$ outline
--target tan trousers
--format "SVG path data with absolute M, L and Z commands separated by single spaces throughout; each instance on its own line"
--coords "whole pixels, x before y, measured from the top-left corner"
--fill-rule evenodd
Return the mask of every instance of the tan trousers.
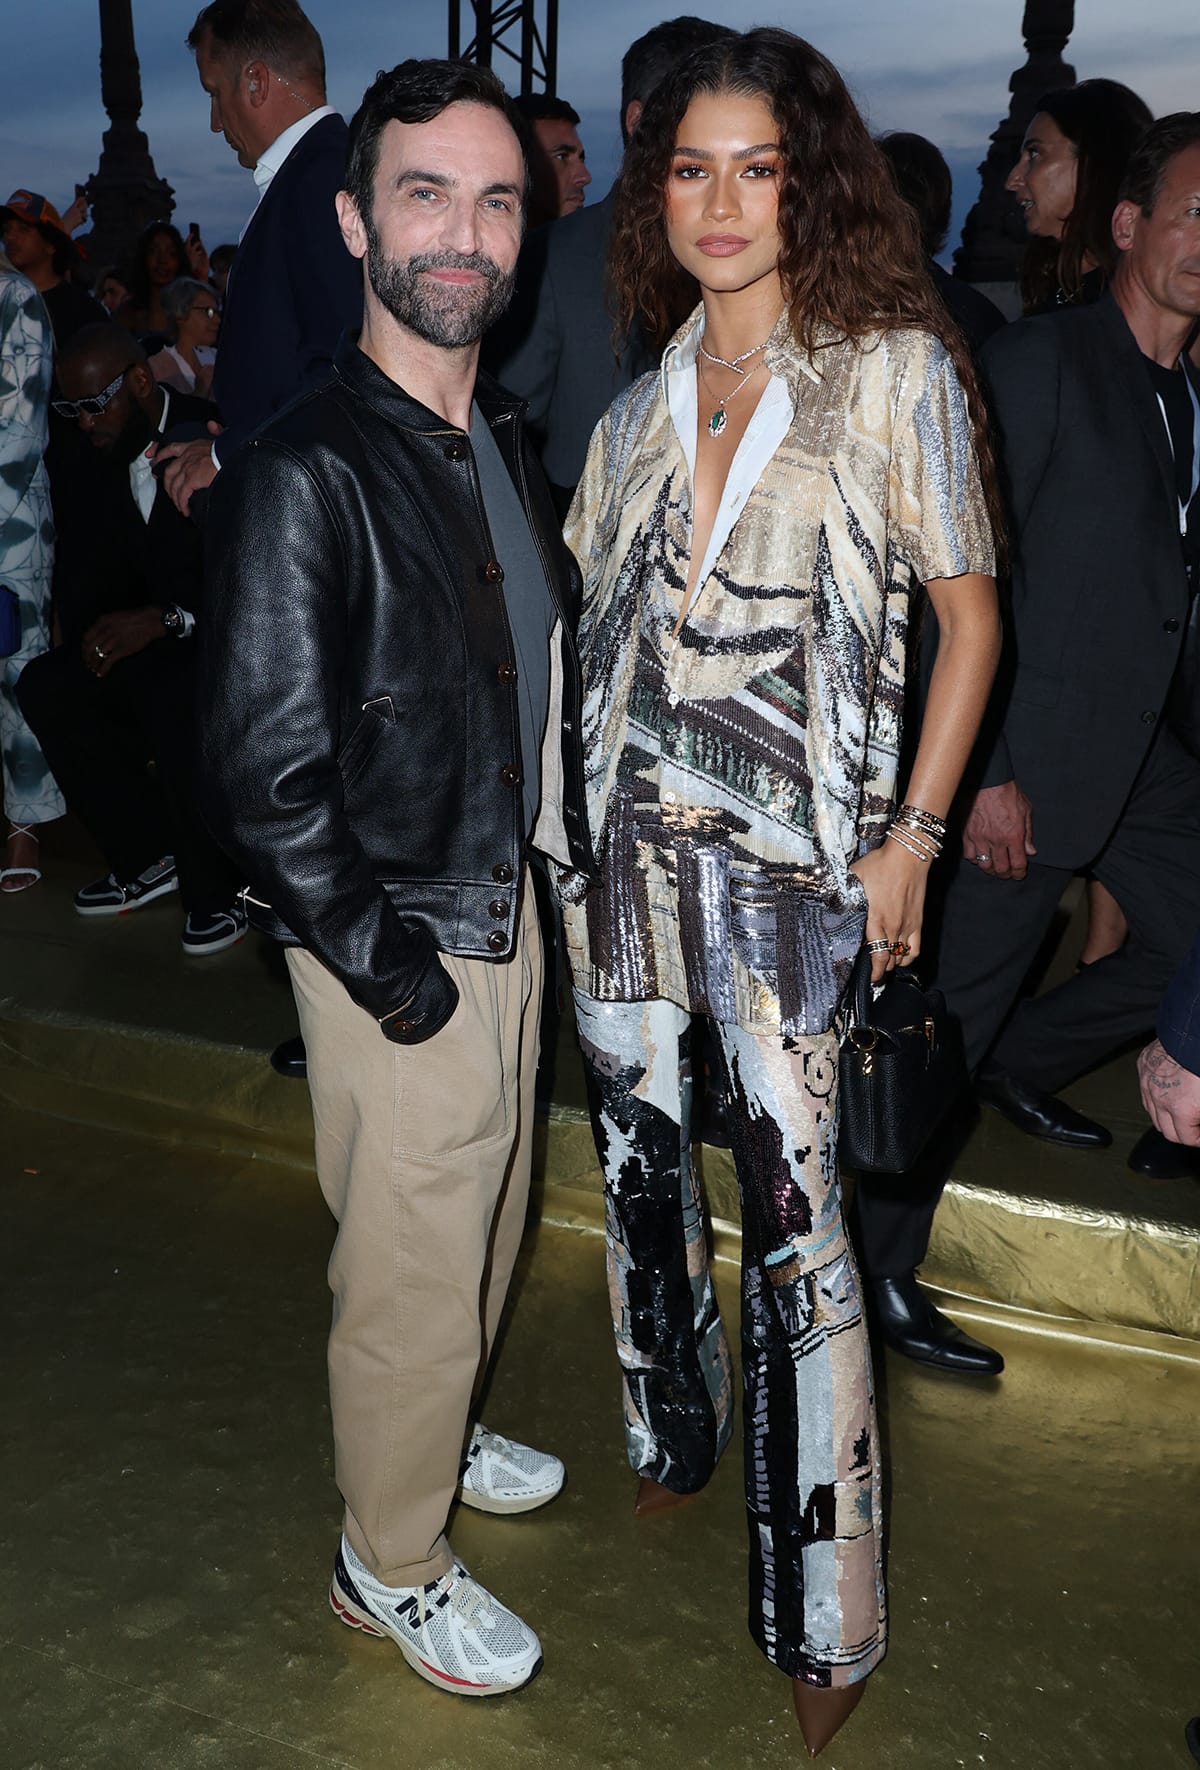
M 449 1024 L 428 1042 L 408 1047 L 391 1044 L 329 971 L 307 951 L 290 948 L 287 955 L 307 1055 L 320 1185 L 338 1226 L 328 1274 L 334 1305 L 328 1357 L 336 1478 L 345 1503 L 345 1535 L 374 1576 L 391 1585 L 421 1585 L 441 1577 L 453 1564 L 444 1529 L 458 1478 L 473 1400 L 487 1366 L 524 1226 L 529 1187 L 543 951 L 529 876 L 525 876 L 517 951 L 508 963 L 444 958 L 461 998 Z

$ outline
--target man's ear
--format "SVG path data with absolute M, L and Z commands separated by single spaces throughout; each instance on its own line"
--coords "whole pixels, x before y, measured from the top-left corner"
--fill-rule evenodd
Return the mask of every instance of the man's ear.
M 144 362 L 136 362 L 128 371 L 126 384 L 137 403 L 144 405 L 148 402 L 157 385 L 148 364 Z
M 343 189 L 336 193 L 335 201 L 339 223 L 346 248 L 357 259 L 366 259 L 368 246 L 366 230 L 356 200 L 349 191 Z
M 247 65 L 244 71 L 248 99 L 252 108 L 258 108 L 267 102 L 271 78 L 270 70 L 263 61 L 255 61 Z
M 1117 247 L 1123 252 L 1129 251 L 1132 245 L 1140 211 L 1139 205 L 1128 200 L 1123 200 L 1116 205 L 1111 222 L 1112 236 Z
M 640 120 L 644 107 L 643 102 L 639 99 L 631 99 L 627 105 L 623 117 L 624 128 L 626 141 L 632 136 Z

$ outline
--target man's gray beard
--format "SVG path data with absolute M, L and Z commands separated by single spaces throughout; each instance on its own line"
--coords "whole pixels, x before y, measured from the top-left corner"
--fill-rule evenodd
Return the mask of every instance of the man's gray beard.
M 506 274 L 483 254 L 463 254 L 448 251 L 424 254 L 402 261 L 385 257 L 374 223 L 366 220 L 368 277 L 376 297 L 398 322 L 424 340 L 440 348 L 453 349 L 475 344 L 508 307 L 515 282 L 515 270 Z M 477 272 L 487 280 L 481 285 L 449 285 L 421 276 L 430 269 L 463 269 Z

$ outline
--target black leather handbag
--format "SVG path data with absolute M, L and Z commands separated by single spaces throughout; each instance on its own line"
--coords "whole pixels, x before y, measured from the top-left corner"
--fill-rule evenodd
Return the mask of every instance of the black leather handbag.
M 960 1028 L 939 990 L 923 990 L 913 970 L 897 968 L 887 973 L 878 990 L 871 984 L 871 955 L 863 948 L 855 961 L 848 989 L 839 1061 L 840 1118 L 839 1159 L 841 1167 L 875 1173 L 902 1173 L 912 1166 L 965 1088 L 968 1080 Z

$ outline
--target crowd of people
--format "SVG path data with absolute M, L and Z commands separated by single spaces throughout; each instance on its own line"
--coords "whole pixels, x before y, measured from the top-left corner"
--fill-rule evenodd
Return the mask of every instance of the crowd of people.
M 344 1623 L 394 1642 L 422 1678 L 463 1696 L 520 1689 L 543 1661 L 538 1635 L 461 1566 L 444 1532 L 453 1500 L 500 1515 L 537 1509 L 562 1489 L 562 1461 L 486 1428 L 477 1409 L 526 1215 L 546 932 L 566 953 L 606 1201 L 610 1293 L 638 1515 L 672 1509 L 704 1486 L 732 1436 L 733 1368 L 711 1280 L 692 1147 L 702 1116 L 725 1125 L 741 1190 L 743 1435 L 753 1638 L 785 1675 L 812 1756 L 847 1720 L 887 1647 L 881 1464 L 868 1333 L 928 1368 L 995 1378 L 1004 1360 L 935 1309 L 916 1277 L 964 1127 L 956 1112 L 907 1174 L 859 1177 L 848 1214 L 838 1162 L 838 1054 L 847 981 L 864 948 L 876 982 L 923 957 L 961 1026 L 976 1098 L 1032 1136 L 1088 1150 L 1112 1136 L 1059 1097 L 1065 1083 L 1135 1041 L 1151 1124 L 1129 1161 L 1144 1176 L 1200 1175 L 1200 635 L 1200 112 L 1154 118 L 1127 87 L 1099 78 L 1042 96 L 1008 182 L 1031 236 L 1018 321 L 939 268 L 952 197 L 945 159 L 919 135 L 871 136 L 837 69 L 796 35 L 674 18 L 639 37 L 622 60 L 622 172 L 594 203 L 576 111 L 557 96 L 515 102 L 491 73 L 463 62 L 407 61 L 377 77 L 348 128 L 326 100 L 323 44 L 295 0 L 211 0 L 187 37 L 212 120 L 257 185 L 258 201 L 236 250 L 154 223 L 128 265 L 83 274 L 66 216 L 23 189 L 0 212 L 0 578 L 20 602 L 20 637 L 0 681 L 0 746 L 10 830 L 0 890 L 36 885 L 38 827 L 70 808 L 110 866 L 74 898 L 80 915 L 123 914 L 178 890 L 189 953 L 222 952 L 253 926 L 285 945 L 301 1030 L 273 1059 L 312 1089 L 319 1180 L 336 1222 L 329 1380 L 343 1523 L 329 1599 Z M 1075 974 L 1032 998 L 1025 985 L 1065 889 L 1087 879 L 1090 926 Z M 558 906 L 544 930 L 532 877 L 540 867 Z

